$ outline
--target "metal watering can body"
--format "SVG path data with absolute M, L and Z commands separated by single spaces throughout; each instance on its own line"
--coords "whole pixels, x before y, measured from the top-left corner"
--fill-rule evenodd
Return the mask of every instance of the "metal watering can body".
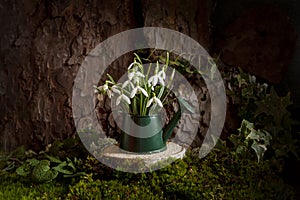
M 152 153 L 164 151 L 167 147 L 166 146 L 167 141 L 171 136 L 173 131 L 177 124 L 180 119 L 182 111 L 180 107 L 182 107 L 187 111 L 194 113 L 194 110 L 187 102 L 180 98 L 178 98 L 180 105 L 178 110 L 171 119 L 168 124 L 164 127 L 163 121 L 161 115 L 145 116 L 138 116 L 126 114 L 123 115 L 123 123 L 120 141 L 120 148 L 127 151 L 138 153 Z
M 170 137 L 180 118 L 181 112 L 177 111 L 172 118 L 166 127 L 163 128 L 163 120 L 161 115 L 144 116 L 126 115 L 123 116 L 123 124 L 120 141 L 120 148 L 127 151 L 139 153 L 153 153 L 163 151 L 166 149 L 166 142 Z

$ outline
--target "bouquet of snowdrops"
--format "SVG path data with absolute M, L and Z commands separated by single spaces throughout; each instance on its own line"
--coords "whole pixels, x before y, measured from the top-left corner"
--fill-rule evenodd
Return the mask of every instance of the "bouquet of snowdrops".
M 109 80 L 106 80 L 104 85 L 100 86 L 94 86 L 95 91 L 98 95 L 98 99 L 101 99 L 101 95 L 108 95 L 109 98 L 116 97 L 115 105 L 121 107 L 122 111 L 132 115 L 137 115 L 142 116 L 158 114 L 165 104 L 169 102 L 168 99 L 170 92 L 171 85 L 175 72 L 174 68 L 171 75 L 168 79 L 166 73 L 169 66 L 169 53 L 167 53 L 166 62 L 161 66 L 157 61 L 154 67 L 154 72 L 152 72 L 152 62 L 146 70 L 142 62 L 141 58 L 136 54 L 135 54 L 134 62 L 129 65 L 128 70 L 127 77 L 126 81 L 122 82 L 115 82 L 111 75 L 107 74 Z

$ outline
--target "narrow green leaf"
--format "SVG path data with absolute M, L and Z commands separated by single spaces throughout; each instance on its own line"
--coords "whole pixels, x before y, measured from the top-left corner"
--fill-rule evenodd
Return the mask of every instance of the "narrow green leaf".
M 185 110 L 189 111 L 191 113 L 195 113 L 195 111 L 194 107 L 192 107 L 187 101 L 186 102 L 183 98 L 179 97 L 177 98 L 181 106 L 182 105 L 183 106 Z
M 111 75 L 109 74 L 107 74 L 108 78 L 110 79 L 113 84 L 115 84 L 115 82 Z
M 62 161 L 57 158 L 56 158 L 52 156 L 46 155 L 46 159 L 47 157 L 50 161 L 51 162 L 58 163 L 62 163 Z

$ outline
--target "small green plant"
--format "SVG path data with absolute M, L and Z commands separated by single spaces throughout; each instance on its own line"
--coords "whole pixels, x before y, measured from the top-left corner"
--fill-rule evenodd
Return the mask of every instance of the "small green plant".
M 84 172 L 76 172 L 76 168 L 74 163 L 76 163 L 77 162 L 76 157 L 73 163 L 68 157 L 66 161 L 62 161 L 55 157 L 50 156 L 46 155 L 46 159 L 39 160 L 35 158 L 28 159 L 20 166 L 16 169 L 16 173 L 21 176 L 27 177 L 31 179 L 32 181 L 37 182 L 49 182 L 56 178 L 59 174 L 63 175 L 64 178 L 77 176 L 85 174 Z
M 245 119 L 250 121 L 254 121 L 255 113 L 256 108 L 257 110 L 257 103 L 265 98 L 269 87 L 267 83 L 260 83 L 256 81 L 256 76 L 248 74 L 239 69 L 238 72 L 231 72 L 224 74 L 227 85 L 227 94 L 229 98 L 231 98 L 232 103 L 238 108 L 238 114 L 241 119 Z
M 262 159 L 267 148 L 270 144 L 270 141 L 272 138 L 270 134 L 267 131 L 259 129 L 258 130 L 254 128 L 254 124 L 246 120 L 243 120 L 240 128 L 238 129 L 239 133 L 238 135 L 232 134 L 229 138 L 229 140 L 233 143 L 236 148 L 236 152 L 240 154 L 246 154 L 249 150 L 250 148 L 254 150 L 256 154 L 258 162 Z
M 298 140 L 292 133 L 291 127 L 292 123 L 291 115 L 288 109 L 288 107 L 292 104 L 289 93 L 285 96 L 279 96 L 273 87 L 264 83 L 262 84 L 256 81 L 256 77 L 248 74 L 239 69 L 239 72 L 232 72 L 225 74 L 227 85 L 227 94 L 234 106 L 238 108 L 238 115 L 243 120 L 242 125 L 247 121 L 253 123 L 251 126 L 260 130 L 259 135 L 271 135 L 272 139 L 270 142 L 268 150 L 266 153 L 268 159 L 272 159 L 278 166 L 278 170 L 282 170 L 282 165 L 287 158 L 292 155 L 297 158 L 299 158 L 297 153 L 298 149 L 297 146 Z M 262 153 L 264 146 L 258 146 Z M 235 145 L 246 145 L 238 143 Z M 250 148 L 255 149 L 251 144 Z M 240 137 L 245 137 L 241 134 Z
M 271 133 L 274 139 L 271 144 L 275 157 L 279 159 L 286 158 L 292 155 L 299 159 L 297 152 L 298 151 L 297 146 L 297 139 L 293 136 L 291 127 L 292 123 L 291 114 L 287 109 L 292 103 L 290 100 L 290 96 L 288 93 L 286 96 L 280 97 L 272 87 L 270 93 L 266 94 L 266 97 L 260 101 L 256 102 L 257 108 L 255 111 L 255 118 L 257 126 L 263 127 L 263 128 Z

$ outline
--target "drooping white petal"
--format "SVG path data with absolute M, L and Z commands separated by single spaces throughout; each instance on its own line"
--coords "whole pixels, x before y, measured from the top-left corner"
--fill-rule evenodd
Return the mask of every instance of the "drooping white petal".
M 147 102 L 146 106 L 147 108 L 150 107 L 153 101 L 153 98 L 152 98 Z
M 158 76 L 157 75 L 153 75 L 153 76 L 149 78 L 148 83 L 151 84 L 152 82 L 152 86 L 156 86 L 158 82 Z
M 116 100 L 116 105 L 119 105 L 121 101 L 122 97 L 122 95 L 120 95 Z
M 111 99 L 112 95 L 113 97 L 113 92 L 112 94 L 111 90 L 108 90 L 106 91 L 109 98 Z
M 159 76 L 163 79 L 167 78 L 166 77 L 166 75 L 165 70 L 164 72 L 163 70 L 159 72 L 158 75 Z
M 120 90 L 118 89 L 116 85 L 115 85 L 111 87 L 111 91 L 118 94 L 121 94 Z
M 151 98 L 147 103 L 146 107 L 150 107 L 152 103 L 154 103 L 158 105 L 158 106 L 162 108 L 163 106 L 163 105 L 160 99 L 154 96 L 154 97 Z
M 105 91 L 108 90 L 108 85 L 104 84 L 106 85 L 100 86 L 103 88 L 101 89 Z
M 147 98 L 148 96 L 148 95 L 147 91 L 143 88 L 139 86 L 138 86 L 134 88 L 131 93 L 130 98 L 133 98 L 136 94 L 142 92 Z
M 135 72 L 132 72 L 128 73 L 128 79 L 131 80 L 133 80 L 131 79 L 135 76 Z
M 137 86 L 136 88 L 135 88 L 131 91 L 130 98 L 133 98 L 137 92 L 138 90 Z
M 142 88 L 138 86 L 140 91 L 147 97 L 148 97 L 148 94 L 145 89 Z
M 122 85 L 122 88 L 125 88 L 130 82 L 130 80 L 125 81 Z
M 126 102 L 127 104 L 131 104 L 131 101 L 130 100 L 126 95 L 122 94 L 116 99 L 116 105 L 119 105 L 120 104 L 122 100 Z
M 165 84 L 164 79 L 160 76 L 158 76 L 159 83 L 163 86 L 165 86 Z
M 130 97 L 125 96 L 127 95 L 122 94 L 123 96 L 123 98 L 122 98 L 127 104 L 131 104 L 131 102 L 129 98 Z
M 145 76 L 145 75 L 138 71 L 137 72 L 136 71 L 134 75 L 140 77 L 144 78 Z
M 132 66 L 135 65 L 135 62 L 134 62 L 130 64 L 128 68 L 128 70 L 131 69 Z
M 158 106 L 162 108 L 163 106 L 163 105 L 159 98 L 155 97 L 153 97 L 154 101 L 158 104 Z

